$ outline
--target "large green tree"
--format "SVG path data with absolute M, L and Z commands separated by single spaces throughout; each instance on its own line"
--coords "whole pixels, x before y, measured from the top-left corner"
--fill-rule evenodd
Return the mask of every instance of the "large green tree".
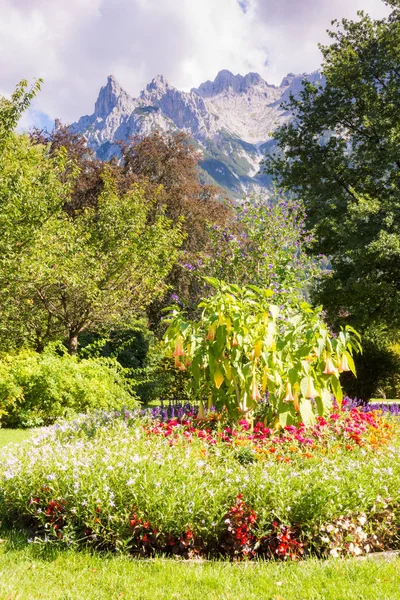
M 369 327 L 384 327 L 392 331 L 400 328 L 400 42 L 400 0 L 386 1 L 392 10 L 387 18 L 375 21 L 361 11 L 357 21 L 344 20 L 333 23 L 332 45 L 322 46 L 324 85 L 306 83 L 299 97 L 292 97 L 287 106 L 295 118 L 275 133 L 278 144 L 276 153 L 266 159 L 266 169 L 282 186 L 304 200 L 309 226 L 314 230 L 314 253 L 324 253 L 330 257 L 332 268 L 330 275 L 321 284 L 319 294 L 332 320 L 346 319 L 365 331 Z
M 29 89 L 28 86 L 28 81 L 22 80 L 17 86 L 10 99 L 0 96 L 0 152 L 2 151 L 8 138 L 14 131 L 18 123 L 23 112 L 29 107 L 31 102 L 39 90 L 43 81 L 42 79 L 37 79 Z
M 146 307 L 165 290 L 165 280 L 178 256 L 178 249 L 183 240 L 180 222 L 174 224 L 167 218 L 155 192 L 151 196 L 146 193 L 143 185 L 133 184 L 120 193 L 110 168 L 104 167 L 102 190 L 94 206 L 87 205 L 78 210 L 63 210 L 70 207 L 80 166 L 63 146 L 52 153 L 44 146 L 14 132 L 15 119 L 9 117 L 22 111 L 20 100 L 25 84 L 23 83 L 11 99 L 0 102 L 0 131 L 7 132 L 0 150 L 0 337 L 3 347 L 30 344 L 40 350 L 51 339 L 66 338 L 70 352 L 76 353 L 79 334 L 87 330 L 105 330 L 141 314 Z
M 112 176 L 106 172 L 104 188 L 98 200 L 97 209 L 88 208 L 73 217 L 64 211 L 45 223 L 30 246 L 20 258 L 19 266 L 14 276 L 16 294 L 9 301 L 19 314 L 23 305 L 24 321 L 28 336 L 35 335 L 35 344 L 39 349 L 50 339 L 61 335 L 67 339 L 68 348 L 71 354 L 76 354 L 79 335 L 85 331 L 106 331 L 141 314 L 151 301 L 164 292 L 166 277 L 177 259 L 179 246 L 182 242 L 181 223 L 174 225 L 160 211 L 150 225 L 147 219 L 150 208 L 148 200 L 139 186 L 134 186 L 123 195 L 117 194 Z
M 29 305 L 20 301 L 19 290 L 17 282 L 21 265 L 44 224 L 58 214 L 69 197 L 71 190 L 72 177 L 61 178 L 67 167 L 68 161 L 64 151 L 49 158 L 44 146 L 33 146 L 26 136 L 16 134 L 14 130 L 22 113 L 39 88 L 39 82 L 29 90 L 27 84 L 24 80 L 17 87 L 11 99 L 0 98 L 0 337 L 3 349 L 8 346 L 17 346 L 24 342 L 27 325 L 31 330 L 44 328 L 43 314 L 33 315 Z

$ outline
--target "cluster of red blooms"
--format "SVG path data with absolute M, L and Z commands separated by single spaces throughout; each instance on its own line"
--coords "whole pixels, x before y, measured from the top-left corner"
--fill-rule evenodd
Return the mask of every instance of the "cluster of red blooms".
M 36 511 L 43 513 L 46 517 L 46 522 L 50 523 L 51 526 L 59 539 L 62 539 L 62 529 L 64 525 L 63 513 L 65 512 L 66 504 L 65 499 L 57 500 L 52 499 L 48 501 L 35 497 L 30 499 L 29 505 L 36 505 Z M 46 492 L 50 491 L 48 487 L 43 487 L 42 491 Z
M 147 556 L 154 554 L 156 548 L 158 531 L 152 527 L 149 521 L 145 521 L 136 514 L 132 514 L 129 521 L 130 528 L 131 528 L 133 537 L 132 544 L 132 549 L 138 552 L 142 555 Z
M 252 431 L 249 422 L 243 419 L 238 424 L 237 428 L 226 427 L 221 430 L 215 429 L 215 421 L 186 418 L 178 419 L 170 419 L 166 422 L 156 421 L 151 427 L 144 427 L 148 435 L 159 435 L 168 438 L 171 445 L 176 444 L 182 438 L 190 443 L 196 437 L 202 439 L 209 445 L 214 445 L 220 440 L 228 445 L 250 443 L 255 448 L 269 447 L 271 453 L 275 452 L 275 448 L 281 448 L 286 444 L 294 443 L 298 446 L 306 449 L 317 445 L 322 446 L 326 440 L 333 437 L 338 441 L 347 442 L 346 449 L 351 450 L 356 445 L 363 445 L 367 434 L 374 430 L 385 429 L 390 429 L 390 425 L 382 422 L 382 418 L 375 412 L 363 412 L 359 409 L 355 408 L 349 411 L 334 412 L 326 418 L 317 417 L 314 426 L 307 427 L 303 424 L 286 426 L 279 435 L 261 422 L 256 422 Z
M 201 539 L 194 535 L 192 531 L 189 530 L 178 537 L 168 535 L 167 544 L 167 553 L 171 553 L 176 556 L 181 556 L 186 559 L 199 557 L 204 551 L 204 546 Z
M 290 560 L 298 560 L 304 553 L 304 545 L 299 539 L 301 529 L 283 525 L 277 522 L 272 522 L 272 533 L 266 536 L 258 537 L 256 528 L 257 514 L 244 501 L 240 493 L 236 499 L 235 505 L 230 509 L 225 518 L 225 523 L 227 527 L 227 531 L 222 540 L 221 546 L 224 552 L 233 559 L 252 558 L 257 555 L 271 559 Z
M 161 534 L 158 530 L 153 528 L 149 521 L 145 521 L 135 513 L 131 515 L 129 523 L 133 538 L 131 544 L 132 552 L 145 556 L 153 555 L 157 550 L 167 554 L 172 554 L 176 556 L 181 556 L 185 558 L 192 558 L 200 554 L 202 547 L 201 541 L 195 538 L 193 532 L 189 530 L 177 537 L 169 534 L 165 535 Z
M 297 539 L 300 533 L 300 529 L 282 525 L 277 522 L 272 523 L 273 530 L 272 534 L 263 538 L 260 543 L 260 554 L 268 558 L 278 558 L 282 560 L 286 560 L 290 558 L 292 560 L 297 560 L 302 557 L 305 551 L 305 544 Z
M 256 554 L 254 548 L 256 540 L 253 529 L 257 519 L 256 513 L 244 502 L 241 494 L 238 494 L 235 505 L 230 509 L 225 518 L 225 523 L 227 526 L 227 531 L 224 537 L 221 545 L 226 554 L 233 558 L 246 557 L 252 557 Z

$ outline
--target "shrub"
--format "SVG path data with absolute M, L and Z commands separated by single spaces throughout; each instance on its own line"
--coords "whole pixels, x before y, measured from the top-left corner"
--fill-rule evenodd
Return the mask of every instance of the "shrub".
M 399 397 L 400 389 L 400 357 L 399 344 L 389 342 L 386 332 L 376 332 L 371 329 L 367 333 L 363 335 L 363 354 L 355 358 L 355 363 L 358 375 L 357 379 L 346 377 L 343 382 L 343 386 L 347 393 L 352 397 L 356 397 L 366 402 L 373 397 L 382 397 L 395 398 Z
M 201 271 L 240 286 L 248 284 L 274 289 L 279 298 L 279 303 L 298 302 L 299 298 L 304 299 L 308 294 L 310 282 L 321 273 L 322 265 L 321 256 L 312 261 L 305 251 L 312 241 L 312 236 L 306 232 L 304 209 L 301 202 L 278 197 L 271 199 L 256 196 L 246 198 L 234 207 L 233 219 L 226 225 L 215 225 L 210 228 L 210 240 L 211 250 L 204 259 Z
M 215 290 L 215 294 L 198 305 L 202 312 L 199 321 L 187 321 L 178 309 L 174 311 L 165 339 L 174 358 L 176 369 L 190 372 L 194 396 L 203 403 L 214 406 L 219 410 L 226 409 L 232 418 L 238 420 L 241 416 L 253 413 L 263 395 L 268 394 L 269 411 L 266 416 L 269 423 L 279 422 L 282 426 L 297 422 L 312 423 L 316 411 L 321 417 L 331 408 L 333 392 L 339 403 L 343 400 L 339 374 L 344 371 L 355 371 L 352 354 L 360 350 L 359 335 L 349 325 L 335 338 L 329 331 L 322 318 L 320 309 L 314 310 L 305 301 L 295 307 L 275 305 L 275 291 L 248 285 L 241 288 L 212 278 L 205 278 Z
M 33 351 L 23 350 L 14 355 L 6 354 L 0 359 L 0 408 L 2 415 L 2 425 L 9 427 L 29 427 L 52 423 L 57 418 L 99 408 L 120 408 L 124 406 L 134 407 L 138 403 L 130 391 L 122 368 L 114 361 L 102 359 L 79 360 L 61 351 L 61 355 L 56 353 L 53 346 L 40 355 Z

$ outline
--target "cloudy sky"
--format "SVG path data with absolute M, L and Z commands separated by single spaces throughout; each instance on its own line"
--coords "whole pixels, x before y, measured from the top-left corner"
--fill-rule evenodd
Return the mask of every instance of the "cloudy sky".
M 279 84 L 283 76 L 289 72 L 311 72 L 320 66 L 320 57 L 317 42 L 327 42 L 326 30 L 334 18 L 355 18 L 359 8 L 378 18 L 388 13 L 382 0 L 0 0 L 0 94 L 9 95 L 20 78 L 44 77 L 45 84 L 30 113 L 25 119 L 25 126 L 45 124 L 57 117 L 67 124 L 82 115 L 91 113 L 100 87 L 105 83 L 107 75 L 113 73 L 128 92 L 135 96 L 158 73 L 163 74 L 173 86 L 186 90 L 216 76 L 218 71 L 225 68 L 235 73 L 259 72 L 268 82 Z

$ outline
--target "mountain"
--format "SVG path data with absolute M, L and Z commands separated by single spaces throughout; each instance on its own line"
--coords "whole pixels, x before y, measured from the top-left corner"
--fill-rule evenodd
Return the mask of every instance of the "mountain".
M 229 70 L 219 71 L 214 81 L 208 81 L 188 92 L 183 92 L 170 85 L 162 75 L 155 77 L 140 94 L 138 98 L 131 97 L 120 85 L 112 75 L 108 77 L 106 85 L 101 89 L 92 115 L 83 117 L 70 126 L 71 132 L 83 134 L 98 157 L 105 160 L 119 155 L 118 141 L 128 141 L 129 137 L 136 135 L 145 136 L 155 130 L 164 131 L 184 131 L 190 135 L 204 154 L 200 164 L 204 181 L 214 182 L 223 187 L 233 196 L 241 196 L 247 192 L 256 191 L 269 186 L 268 177 L 259 173 L 261 160 L 274 146 L 273 131 L 292 117 L 280 104 L 288 100 L 291 94 L 297 96 L 301 90 L 304 79 L 323 85 L 323 76 L 317 71 L 309 75 L 288 74 L 282 81 L 279 87 L 268 83 L 257 73 L 249 73 L 244 76 L 232 74 Z

